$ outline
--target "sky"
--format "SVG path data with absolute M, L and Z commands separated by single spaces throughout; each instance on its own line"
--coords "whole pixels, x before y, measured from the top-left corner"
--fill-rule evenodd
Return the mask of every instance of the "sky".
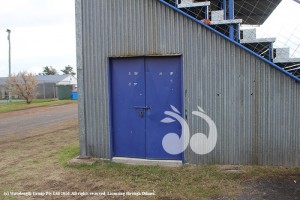
M 261 27 L 257 28 L 257 37 L 275 37 L 276 41 L 273 46 L 276 48 L 290 47 L 290 57 L 294 57 L 300 58 L 300 4 L 292 0 L 283 0 Z
M 12 63 L 12 73 L 16 73 L 25 70 L 36 74 L 42 72 L 44 66 L 52 66 L 58 70 L 63 69 L 65 66 L 70 65 L 74 68 L 76 67 L 76 50 L 75 27 L 75 5 L 74 0 L 0 0 L 0 77 L 7 76 L 8 74 L 8 50 L 7 29 L 11 29 L 11 47 L 12 51 L 11 55 Z
M 12 72 L 17 73 L 25 70 L 37 74 L 42 72 L 44 66 L 52 66 L 58 70 L 62 70 L 65 66 L 70 65 L 76 70 L 76 50 L 75 27 L 75 9 L 74 0 L 0 0 L 0 77 L 8 76 L 8 50 L 7 29 L 11 29 L 12 59 Z M 257 31 L 258 37 L 278 37 L 274 47 L 291 47 L 290 53 L 292 57 L 300 57 L 300 5 L 292 0 L 283 0 L 273 13 Z

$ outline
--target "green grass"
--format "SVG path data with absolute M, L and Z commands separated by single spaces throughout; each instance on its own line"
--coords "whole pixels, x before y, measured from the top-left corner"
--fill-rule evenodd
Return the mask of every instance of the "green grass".
M 180 168 L 171 168 L 155 166 L 136 166 L 114 163 L 107 161 L 98 161 L 92 165 L 79 164 L 81 165 L 68 164 L 69 161 L 79 155 L 78 132 L 77 128 L 73 128 L 55 132 L 51 131 L 47 134 L 43 134 L 14 141 L 3 139 L 0 148 L 2 158 L 0 162 L 0 199 L 13 199 L 13 196 L 7 197 L 3 197 L 3 192 L 12 191 L 33 191 L 37 192 L 52 191 L 108 192 L 150 192 L 155 191 L 155 197 L 126 197 L 122 199 L 163 199 L 167 200 L 178 199 L 188 200 L 231 199 L 242 199 L 244 194 L 249 194 L 252 199 L 263 199 L 267 195 L 276 196 L 276 194 L 290 194 L 290 197 L 297 197 L 300 179 L 300 168 L 270 167 L 248 166 L 229 166 L 207 165 L 202 166 L 190 165 L 186 165 Z M 16 199 L 26 199 L 20 197 L 16 197 Z M 70 197 L 65 199 L 74 199 Z
M 59 155 L 59 160 L 62 165 L 67 166 L 68 166 L 68 161 L 72 159 L 73 158 L 74 158 L 80 154 L 79 145 L 78 147 L 78 142 L 75 143 L 70 145 L 71 146 L 64 147 L 61 151 Z
M 154 190 L 158 196 L 155 197 L 165 199 L 211 199 L 219 198 L 234 199 L 242 193 L 245 185 L 247 183 L 262 179 L 272 177 L 285 177 L 292 174 L 300 174 L 300 168 L 269 167 L 251 166 L 228 166 L 206 165 L 202 166 L 186 165 L 181 168 L 170 168 L 155 166 L 136 166 L 114 163 L 107 161 L 99 161 L 92 165 L 87 165 L 83 164 L 77 165 L 68 165 L 67 162 L 71 159 L 79 155 L 79 148 L 78 144 L 73 144 L 62 149 L 59 154 L 60 163 L 66 168 L 75 170 L 84 176 L 89 176 L 94 177 L 95 181 L 102 179 L 110 182 L 109 188 L 117 188 L 114 184 L 128 185 L 132 191 L 136 189 L 147 191 Z M 224 169 L 238 169 L 238 172 L 230 172 Z
M 77 101 L 71 100 L 65 100 L 47 99 L 36 99 L 30 104 L 28 104 L 24 101 L 15 102 L 9 103 L 1 103 L 0 106 L 0 113 L 26 109 L 37 107 L 49 106 L 54 105 L 61 105 L 75 102 Z
M 108 179 L 112 184 L 112 188 L 114 188 L 113 183 L 121 183 L 125 185 L 129 185 L 132 190 L 136 189 L 144 191 L 150 191 L 154 190 L 161 197 L 170 197 L 170 196 L 182 199 L 212 198 L 221 197 L 225 194 L 229 197 L 233 196 L 241 189 L 240 178 L 241 174 L 237 173 L 225 173 L 216 166 L 212 166 L 208 165 L 204 166 L 195 166 L 187 165 L 181 168 L 171 168 L 156 166 L 138 166 L 115 163 L 107 161 L 98 161 L 92 165 L 78 164 L 80 165 L 68 165 L 67 162 L 71 159 L 79 155 L 79 149 L 78 145 L 71 145 L 60 150 L 59 159 L 60 163 L 64 165 L 67 168 L 75 169 L 81 171 L 80 174 L 87 176 L 86 172 L 93 177 L 98 177 L 102 179 Z

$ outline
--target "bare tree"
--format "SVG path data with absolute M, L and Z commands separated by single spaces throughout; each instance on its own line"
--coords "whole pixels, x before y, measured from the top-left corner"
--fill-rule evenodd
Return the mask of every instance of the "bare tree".
M 11 90 L 13 95 L 18 95 L 24 98 L 25 99 L 27 104 L 30 104 L 37 94 L 37 88 L 38 82 L 36 77 L 31 73 L 29 73 L 25 71 L 19 73 L 16 75 L 14 74 L 6 80 L 6 85 L 8 89 L 10 85 Z

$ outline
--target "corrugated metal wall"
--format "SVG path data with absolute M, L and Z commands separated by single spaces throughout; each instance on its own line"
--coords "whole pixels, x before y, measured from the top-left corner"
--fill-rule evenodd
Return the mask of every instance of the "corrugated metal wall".
M 54 83 L 40 83 L 39 85 L 38 83 L 37 90 L 37 97 L 35 98 L 41 99 L 45 99 L 58 98 L 58 96 L 57 85 Z
M 79 104 L 79 113 L 81 154 L 109 159 L 110 155 L 109 100 L 108 57 L 128 56 L 182 54 L 184 59 L 184 72 L 185 108 L 187 112 L 187 120 L 190 126 L 191 134 L 208 131 L 205 123 L 191 114 L 199 104 L 216 123 L 218 130 L 218 141 L 216 149 L 210 154 L 203 156 L 197 155 L 188 148 L 185 153 L 185 161 L 189 163 L 281 165 L 290 166 L 300 165 L 300 125 L 298 121 L 300 117 L 300 84 L 261 60 L 220 36 L 155 0 L 77 0 L 76 4 L 77 26 L 77 37 Z

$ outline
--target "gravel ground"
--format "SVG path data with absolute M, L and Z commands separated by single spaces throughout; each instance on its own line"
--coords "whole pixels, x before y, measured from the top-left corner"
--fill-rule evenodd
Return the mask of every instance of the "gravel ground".
M 0 137 L 3 136 L 13 135 L 20 134 L 24 134 L 32 132 L 32 129 L 39 128 L 39 130 L 48 127 L 52 124 L 51 128 L 57 129 L 53 124 L 59 123 L 63 123 L 64 121 L 73 120 L 77 120 L 77 106 L 76 102 L 71 104 L 61 105 L 57 106 L 53 106 L 41 107 L 24 110 L 16 111 L 5 113 L 0 113 Z

